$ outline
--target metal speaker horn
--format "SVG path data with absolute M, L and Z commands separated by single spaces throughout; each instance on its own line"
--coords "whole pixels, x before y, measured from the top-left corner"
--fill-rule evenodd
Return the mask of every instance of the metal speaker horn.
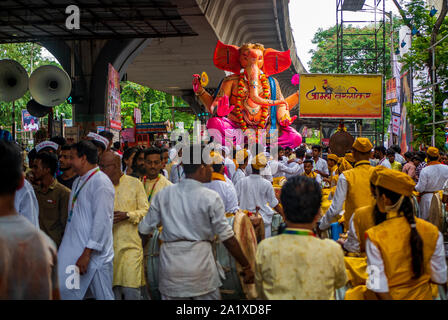
M 28 84 L 29 80 L 27 72 L 17 61 L 12 60 L 8 59 L 3 59 L 5 60 L 0 60 L 0 101 L 10 102 L 21 98 L 25 94 L 28 89 Z
M 47 107 L 42 105 L 38 103 L 33 99 L 31 99 L 27 104 L 27 109 L 31 116 L 38 117 L 38 118 L 43 117 L 49 113 L 52 109 L 51 107 Z
M 42 66 L 37 69 L 31 74 L 29 82 L 29 90 L 34 100 L 44 106 L 50 107 L 58 105 L 64 102 L 70 94 L 72 86 L 70 77 L 65 71 L 55 66 L 49 65 Z

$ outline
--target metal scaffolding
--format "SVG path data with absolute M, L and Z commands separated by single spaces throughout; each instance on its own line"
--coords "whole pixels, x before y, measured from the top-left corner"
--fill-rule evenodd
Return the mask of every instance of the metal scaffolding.
M 346 73 L 350 66 L 361 61 L 367 62 L 363 65 L 365 66 L 364 73 L 369 74 L 376 74 L 381 73 L 383 76 L 383 84 L 385 83 L 384 79 L 386 71 L 386 23 L 385 0 L 336 0 L 336 26 L 337 48 L 337 65 L 338 73 Z M 362 36 L 369 36 L 373 41 L 373 47 L 346 47 L 346 42 L 343 40 L 349 38 L 356 38 Z M 373 31 L 354 32 L 346 30 L 351 24 L 361 24 L 363 27 L 372 26 Z M 362 12 L 366 19 L 352 20 L 347 20 L 346 16 L 349 15 L 346 11 L 357 12 Z M 383 94 L 382 125 L 381 143 L 384 144 L 384 131 L 385 127 L 384 118 L 384 104 L 385 94 Z M 375 144 L 378 144 L 378 133 L 376 129 L 377 120 L 375 120 Z M 347 58 L 348 54 L 354 52 L 362 53 L 354 57 Z M 358 122 L 362 127 L 362 119 Z

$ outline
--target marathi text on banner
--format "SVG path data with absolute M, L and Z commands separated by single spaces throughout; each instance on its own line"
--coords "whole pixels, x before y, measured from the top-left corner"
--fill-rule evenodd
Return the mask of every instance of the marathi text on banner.
M 346 118 L 356 119 L 367 118 L 374 119 L 381 118 L 382 114 L 382 75 L 349 75 L 327 74 L 302 74 L 299 87 L 299 97 L 300 117 L 305 118 L 337 118 L 341 119 Z

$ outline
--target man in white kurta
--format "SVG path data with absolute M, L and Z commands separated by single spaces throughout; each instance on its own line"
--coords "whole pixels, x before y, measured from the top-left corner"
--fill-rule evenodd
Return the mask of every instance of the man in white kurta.
M 198 181 L 187 178 L 175 185 L 167 187 L 162 190 L 153 197 L 148 213 L 139 225 L 139 233 L 148 235 L 160 222 L 163 226 L 160 238 L 163 242 L 160 254 L 159 271 L 159 289 L 164 298 L 177 297 L 191 298 L 205 296 L 211 294 L 217 299 L 216 290 L 222 285 L 211 249 L 211 243 L 216 233 L 223 242 L 234 235 L 232 228 L 225 218 L 223 202 L 218 193 L 205 187 Z M 178 272 L 182 269 L 186 272 Z
M 252 169 L 254 173 L 240 180 L 235 186 L 239 202 L 239 207 L 243 210 L 247 210 L 251 212 L 256 212 L 256 207 L 260 208 L 259 212 L 263 219 L 265 227 L 265 237 L 267 238 L 271 236 L 271 232 L 272 218 L 274 214 L 273 208 L 280 212 L 279 203 L 275 195 L 274 189 L 271 183 L 259 174 L 259 170 L 266 166 L 267 160 L 265 156 L 261 153 L 254 158 L 252 165 Z
M 182 164 L 178 163 L 180 164 L 174 164 L 171 169 L 170 175 L 169 175 L 171 183 L 175 184 L 179 182 L 185 178 L 184 170 L 183 169 Z
M 442 190 L 445 183 L 448 179 L 448 166 L 441 163 L 437 161 L 439 156 L 439 152 L 437 148 L 429 147 L 427 152 L 427 156 L 429 161 L 427 166 L 422 169 L 420 173 L 419 179 L 415 189 L 422 194 L 420 204 L 419 202 L 420 214 L 420 218 L 428 221 L 429 215 L 429 211 L 431 204 L 432 198 L 435 192 Z
M 14 204 L 15 208 L 18 213 L 26 218 L 38 229 L 40 229 L 39 224 L 39 207 L 37 199 L 33 188 L 31 184 L 25 179 L 23 187 L 16 192 Z
M 187 163 L 184 168 L 187 178 L 176 184 L 165 188 L 154 196 L 148 213 L 139 225 L 139 232 L 143 235 L 148 235 L 161 223 L 163 228 L 159 238 L 162 242 L 159 259 L 159 289 L 163 300 L 177 300 L 181 299 L 208 300 L 221 299 L 219 288 L 222 284 L 220 279 L 211 244 L 217 235 L 231 255 L 243 266 L 244 282 L 253 284 L 253 273 L 252 268 L 243 253 L 230 225 L 226 220 L 223 202 L 217 192 L 204 187 L 202 183 L 207 183 L 211 181 L 212 171 L 211 165 L 202 160 L 200 164 L 195 164 L 193 157 L 194 153 L 200 149 L 201 154 L 205 154 L 200 146 L 190 146 L 190 159 L 184 159 Z
M 113 184 L 108 177 L 95 166 L 74 181 L 69 202 L 69 214 L 63 238 L 58 253 L 58 274 L 62 299 L 73 300 L 79 300 L 90 297 L 100 300 L 114 300 L 114 295 L 112 290 L 113 276 L 113 260 L 114 256 L 113 245 L 113 232 L 114 200 L 115 192 Z M 79 286 L 77 285 L 75 267 L 79 258 L 83 255 L 86 248 L 92 250 L 86 273 L 79 276 Z M 70 210 L 73 202 L 73 197 L 77 192 L 79 187 L 80 189 L 71 214 Z M 83 141 L 78 144 L 92 144 L 87 141 Z M 72 149 L 72 156 L 76 149 Z
M 273 159 L 269 161 L 269 166 L 271 169 L 271 171 L 273 178 L 280 177 L 290 177 L 299 174 L 300 170 L 300 166 L 299 165 L 295 163 L 291 163 L 291 166 L 288 165 L 280 161 Z
M 313 171 L 314 171 L 319 174 L 323 177 L 325 177 L 329 175 L 328 165 L 326 161 L 324 159 L 320 158 L 321 150 L 322 149 L 320 145 L 313 145 L 312 149 L 313 163 Z
M 223 201 L 226 213 L 234 213 L 239 210 L 237 194 L 234 186 L 231 180 L 224 176 L 223 172 L 224 170 L 224 160 L 221 155 L 215 154 L 212 161 L 214 171 L 212 174 L 212 181 L 204 184 L 204 186 L 208 188 L 217 192 L 220 196 Z

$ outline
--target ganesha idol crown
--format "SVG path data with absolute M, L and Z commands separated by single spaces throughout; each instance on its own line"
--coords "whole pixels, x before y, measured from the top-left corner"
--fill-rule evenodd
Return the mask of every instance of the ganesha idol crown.
M 284 51 L 280 51 L 270 48 L 265 49 L 263 45 L 257 44 L 245 43 L 241 48 L 234 45 L 227 45 L 218 40 L 215 50 L 213 60 L 216 67 L 222 70 L 235 73 L 236 74 L 240 74 L 243 68 L 240 62 L 240 49 L 250 46 L 256 46 L 263 51 L 263 58 L 264 62 L 262 70 L 267 77 L 271 75 L 281 73 L 291 66 L 290 50 Z

